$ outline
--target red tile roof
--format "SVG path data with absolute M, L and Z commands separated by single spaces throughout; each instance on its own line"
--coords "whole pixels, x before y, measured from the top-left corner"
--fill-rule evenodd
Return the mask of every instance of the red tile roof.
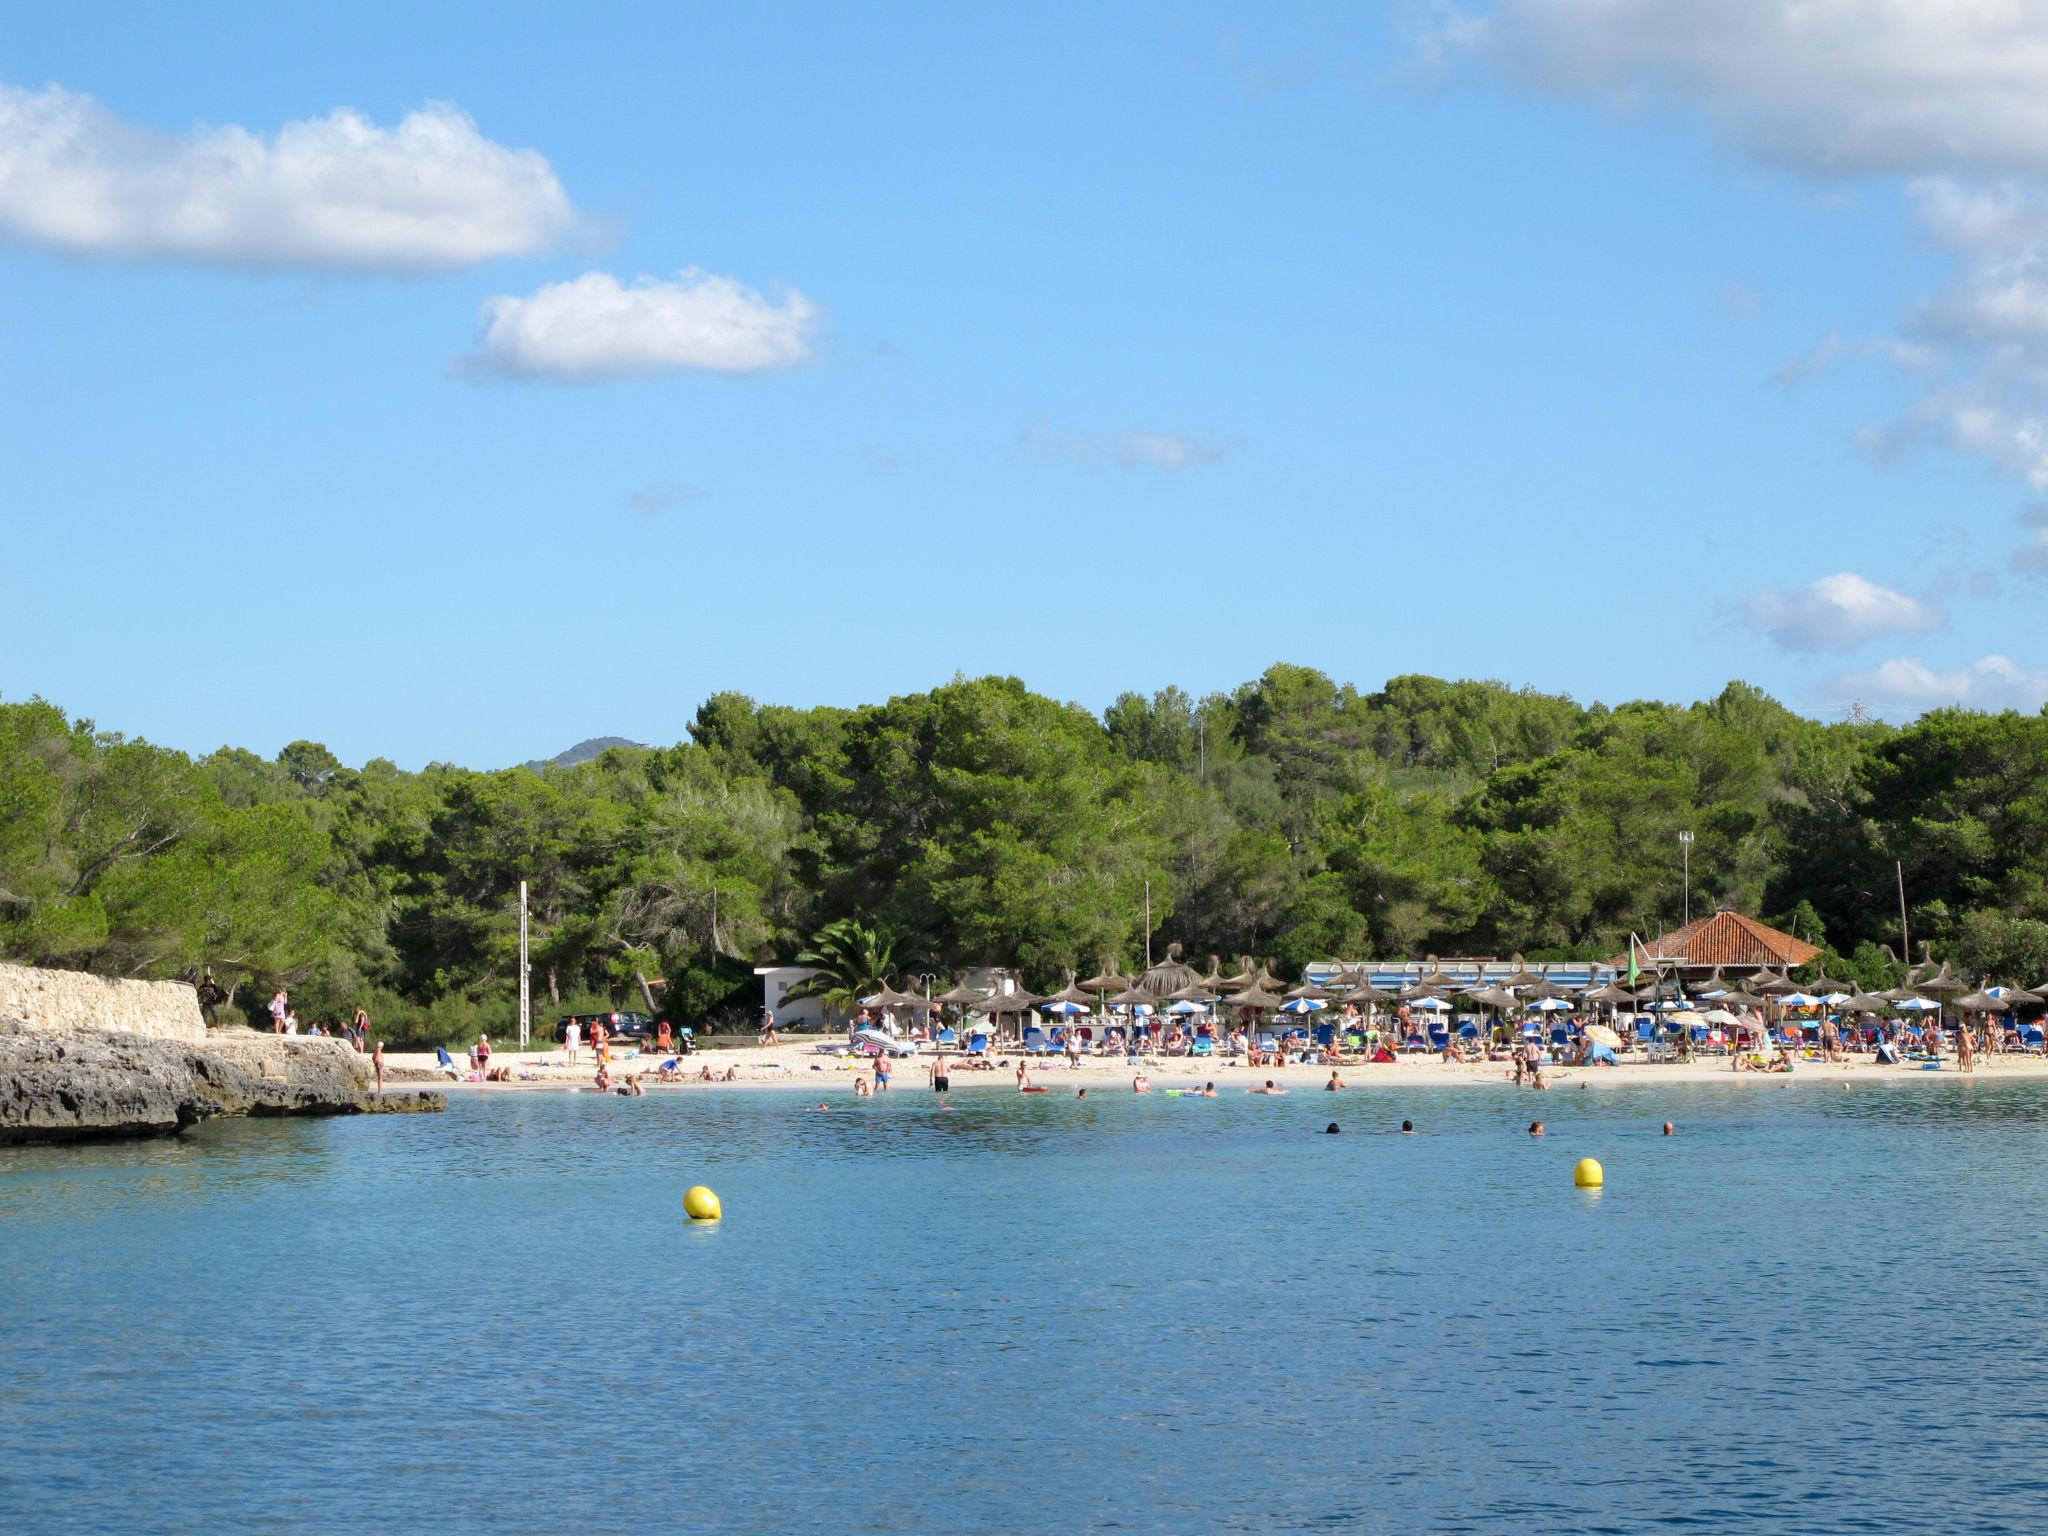
M 1760 967 L 1766 966 L 1782 968 L 1804 964 L 1820 956 L 1818 947 L 1731 910 L 1721 909 L 1688 925 L 1659 936 L 1644 946 L 1651 958 L 1675 960 L 1686 966 Z

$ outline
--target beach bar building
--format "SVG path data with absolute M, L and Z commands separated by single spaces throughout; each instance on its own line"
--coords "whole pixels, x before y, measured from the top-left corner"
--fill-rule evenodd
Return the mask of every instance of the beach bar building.
M 1816 946 L 1724 906 L 1706 917 L 1656 937 L 1638 951 L 1639 962 L 1647 969 L 1653 966 L 1662 974 L 1685 983 L 1704 979 L 1720 968 L 1728 977 L 1767 968 L 1781 973 L 1812 961 L 1822 953 Z M 1614 963 L 1625 969 L 1628 960 L 1625 954 Z

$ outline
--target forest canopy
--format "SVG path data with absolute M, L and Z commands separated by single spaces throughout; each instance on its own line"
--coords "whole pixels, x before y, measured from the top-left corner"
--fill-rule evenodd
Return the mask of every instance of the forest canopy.
M 351 768 L 318 742 L 293 742 L 270 760 L 230 747 L 196 758 L 74 720 L 46 701 L 0 704 L 0 959 L 143 977 L 216 977 L 247 995 L 289 983 L 306 1018 L 333 1017 L 362 1000 L 396 1039 L 506 1028 L 516 990 L 518 881 L 529 882 L 535 1012 L 637 999 L 644 976 L 679 1022 L 736 1017 L 757 999 L 750 968 L 857 931 L 907 982 L 977 964 L 1018 964 L 1035 983 L 1142 957 L 1148 882 L 1154 951 L 1176 941 L 1192 956 L 1271 956 L 1288 969 L 1316 959 L 1436 954 L 1595 958 L 1676 923 L 1684 903 L 1678 833 L 1691 830 L 1691 911 L 1729 903 L 1825 945 L 1844 971 L 1885 985 L 1879 943 L 1896 942 L 1901 869 L 1915 938 L 1967 970 L 2032 984 L 2048 973 L 2048 718 L 1940 710 L 1908 726 L 1814 722 L 1739 682 L 1704 703 L 1592 705 L 1494 683 L 1401 677 L 1368 694 L 1307 668 L 1280 664 L 1229 694 L 1124 693 L 1100 715 L 991 676 L 855 709 L 792 709 L 722 692 L 703 703 L 676 746 L 616 747 L 573 767 L 401 770 L 381 758 Z

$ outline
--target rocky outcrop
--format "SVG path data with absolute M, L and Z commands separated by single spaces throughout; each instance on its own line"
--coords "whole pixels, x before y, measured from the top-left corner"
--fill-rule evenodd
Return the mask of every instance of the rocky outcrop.
M 239 1115 L 326 1115 L 442 1109 L 446 1101 L 440 1094 L 371 1094 L 366 1060 L 338 1040 L 225 1032 L 200 1045 L 114 1030 L 55 1031 L 0 1017 L 0 1144 L 173 1135 L 212 1117 Z
M 14 1019 L 34 1028 L 59 1032 L 110 1031 L 156 1039 L 202 1043 L 208 1034 L 193 986 L 183 982 L 109 979 L 87 973 L 0 964 L 0 1019 Z

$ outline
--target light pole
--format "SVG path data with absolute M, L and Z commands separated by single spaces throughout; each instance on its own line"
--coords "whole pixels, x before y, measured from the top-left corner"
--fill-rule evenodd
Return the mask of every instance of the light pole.
M 1689 926 L 1689 900 L 1690 896 L 1689 873 L 1689 860 L 1690 848 L 1694 841 L 1694 833 L 1689 830 L 1683 830 L 1677 835 L 1681 846 L 1683 871 L 1682 880 L 1683 889 L 1682 904 L 1682 926 Z

